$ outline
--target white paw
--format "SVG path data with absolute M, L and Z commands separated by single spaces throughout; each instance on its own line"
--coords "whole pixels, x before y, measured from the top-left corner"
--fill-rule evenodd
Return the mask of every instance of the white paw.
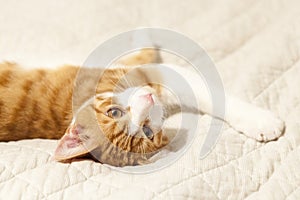
M 235 128 L 243 133 L 247 136 L 255 139 L 259 141 L 265 141 L 263 142 L 274 140 L 278 138 L 283 133 L 284 127 L 284 122 L 275 116 L 272 112 L 268 111 L 258 108 L 251 108 L 254 110 L 252 110 L 247 113 L 243 113 L 242 115 L 237 122 L 234 127 Z

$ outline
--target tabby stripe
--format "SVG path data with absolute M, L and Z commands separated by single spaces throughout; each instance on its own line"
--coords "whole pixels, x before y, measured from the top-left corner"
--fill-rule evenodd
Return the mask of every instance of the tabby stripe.
M 0 116 L 2 113 L 2 111 L 4 104 L 2 100 L 0 100 Z
M 61 115 L 60 117 L 53 107 L 55 106 L 53 105 L 54 106 L 50 108 L 50 112 L 51 118 L 53 121 L 55 125 L 57 131 L 58 129 L 59 131 L 61 123 L 60 119 Z
M 68 90 L 68 93 L 66 97 L 66 100 L 63 106 L 62 105 L 63 109 L 63 119 L 66 120 L 71 120 L 70 118 L 72 118 L 72 115 L 70 116 L 67 115 L 72 114 L 73 110 L 71 109 L 73 109 L 72 105 L 73 89 L 72 90 Z M 70 82 L 73 82 L 73 79 L 69 79 Z M 71 85 L 73 85 L 72 83 Z M 68 116 L 69 118 L 67 118 Z
M 56 130 L 54 126 L 52 126 L 52 124 L 48 117 L 48 113 L 49 109 L 45 106 L 50 106 L 47 104 L 45 104 L 45 101 L 41 101 L 41 109 L 39 112 L 44 116 L 39 117 L 38 121 L 43 120 L 41 123 L 37 123 L 39 126 L 41 130 Z M 45 72 L 47 71 L 41 71 L 41 78 L 39 86 L 39 90 L 38 94 L 48 94 L 50 90 L 51 92 L 51 86 L 49 89 L 49 84 L 51 84 L 48 79 L 50 79 L 52 78 L 49 78 L 48 73 Z M 47 95 L 46 95 L 42 98 L 47 98 Z M 47 138 L 49 138 L 48 135 Z
M 39 106 L 39 102 L 37 101 L 38 97 L 34 96 L 33 95 L 33 100 L 34 98 L 32 105 L 32 111 L 34 115 L 33 116 L 33 121 L 38 121 L 40 118 L 41 111 Z M 39 70 L 37 76 L 36 80 L 33 82 L 38 83 L 40 84 L 36 84 L 35 87 L 40 87 L 41 84 L 39 83 L 42 83 L 45 78 L 46 73 L 45 72 L 44 70 Z
M 24 84 L 23 83 L 23 87 L 22 87 L 24 92 L 27 94 L 29 93 L 32 87 L 33 83 L 33 81 L 31 80 L 26 80 Z
M 25 98 L 23 102 L 21 104 L 19 114 L 17 118 L 21 119 L 22 120 L 26 119 L 28 120 L 28 124 L 26 126 L 26 132 L 24 129 L 24 133 L 30 136 L 31 134 L 32 122 L 33 124 L 31 117 L 32 117 L 32 113 L 30 108 L 32 108 L 28 105 L 30 102 L 30 93 L 33 86 L 33 81 L 31 80 L 27 82 L 23 85 L 23 88 L 26 94 L 24 97 Z M 24 110 L 30 110 L 30 111 L 29 117 L 27 113 L 29 112 L 22 112 L 22 108 Z
M 36 99 L 34 99 L 32 103 L 32 110 L 33 114 L 32 119 L 33 122 L 36 122 L 39 118 L 40 111 L 38 103 Z
M 129 150 L 130 152 L 133 146 L 134 137 L 130 137 L 129 146 L 130 148 Z
M 60 123 L 57 115 L 55 111 L 55 102 L 56 104 L 55 99 L 58 97 L 59 89 L 57 85 L 56 86 L 51 92 L 51 95 L 49 101 L 49 105 L 47 105 L 51 107 L 49 109 L 50 112 L 50 116 L 53 121 L 56 128 L 57 129 L 60 125 Z
M 120 138 L 125 134 L 123 134 L 126 126 L 125 124 L 120 131 L 119 130 L 116 134 L 115 133 L 113 137 L 114 137 L 112 142 L 115 143 L 115 144 L 117 147 L 121 140 Z
M 138 142 L 134 144 L 134 147 L 136 147 L 140 146 L 143 141 L 141 138 L 139 141 L 138 139 Z
M 25 80 L 22 87 L 23 91 L 23 92 L 22 96 L 21 96 L 16 108 L 14 110 L 13 114 L 12 114 L 8 124 L 6 125 L 6 129 L 9 131 L 13 131 L 15 130 L 22 131 L 22 133 L 27 133 L 27 130 L 18 130 L 18 123 L 16 127 L 16 122 L 23 122 L 24 120 L 24 116 L 23 115 L 27 112 L 22 112 L 22 110 L 26 109 L 26 106 L 28 102 L 28 92 L 31 88 L 33 84 L 34 83 L 30 80 Z M 26 126 L 24 126 L 28 129 L 30 127 Z M 17 120 L 20 119 L 20 121 Z M 30 122 L 30 119 L 29 120 Z
M 53 127 L 52 127 L 50 122 L 48 121 L 50 120 L 44 120 L 42 124 L 42 130 L 52 130 L 55 128 Z
M 105 153 L 106 157 L 108 155 L 114 155 L 112 153 L 114 149 L 114 146 L 112 145 L 108 145 L 107 149 L 105 150 L 106 154 Z
M 38 128 L 33 125 L 39 120 L 40 116 L 40 108 L 37 100 L 39 97 L 34 96 L 34 93 L 32 93 L 36 90 L 33 88 L 39 87 L 39 84 L 33 84 L 29 91 L 27 92 L 28 96 L 32 97 L 31 105 L 27 108 L 30 109 L 31 113 L 32 113 L 30 117 L 31 117 L 31 121 L 30 119 L 28 123 L 28 127 L 30 127 L 30 131 L 28 134 L 34 134 L 30 137 L 33 137 L 33 135 L 39 134 L 40 131 L 35 129 Z M 38 70 L 34 77 L 33 78 L 33 83 L 41 83 L 42 80 L 45 76 L 45 71 L 43 70 Z M 42 133 L 44 133 L 43 131 Z
M 12 70 L 7 70 L 3 72 L 1 72 L 0 81 L 0 86 L 7 87 L 9 84 L 11 80 L 11 77 L 13 73 Z
M 115 144 L 117 147 L 118 145 L 119 144 L 121 140 L 120 141 L 120 137 L 122 137 L 122 130 L 118 132 L 117 133 L 115 136 L 111 136 L 113 137 L 111 142 Z
M 15 121 L 18 116 L 19 116 L 20 112 L 21 111 L 27 108 L 26 107 L 26 106 L 28 102 L 28 94 L 31 89 L 32 85 L 33 85 L 33 81 L 31 80 L 25 80 L 23 83 L 22 89 L 23 91 L 22 97 L 21 95 L 19 102 L 16 104 L 18 105 L 15 109 L 15 111 L 13 115 L 11 116 L 15 116 L 12 118 L 16 118 L 13 120 Z
M 121 135 L 123 135 L 121 134 L 125 132 L 126 125 L 124 124 L 120 131 L 116 134 L 115 133 L 115 137 L 119 137 Z M 117 124 L 116 126 L 118 126 Z
M 55 100 L 58 98 L 60 98 L 60 94 L 62 90 L 63 92 L 65 88 L 63 87 L 65 86 L 68 79 L 63 79 L 63 82 L 60 84 L 55 85 L 55 87 L 52 91 L 52 95 L 51 95 L 49 100 L 51 108 L 50 109 L 51 118 L 52 118 L 54 122 L 57 129 L 59 130 L 61 127 L 62 120 L 62 116 L 58 115 L 58 112 L 63 112 L 62 110 L 58 109 L 55 109 L 55 106 L 57 107 L 57 102 Z M 56 110 L 58 111 L 56 112 L 55 110 Z

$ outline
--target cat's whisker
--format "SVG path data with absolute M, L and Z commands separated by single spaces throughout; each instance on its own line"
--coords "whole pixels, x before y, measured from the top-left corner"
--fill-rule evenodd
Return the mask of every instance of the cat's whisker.
M 127 78 L 125 77 L 124 79 L 128 87 L 130 86 L 130 84 Z
M 116 89 L 125 89 L 122 85 L 115 83 L 114 85 Z

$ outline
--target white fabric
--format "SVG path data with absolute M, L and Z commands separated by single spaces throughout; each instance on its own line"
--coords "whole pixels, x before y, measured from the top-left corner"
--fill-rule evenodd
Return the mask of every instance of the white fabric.
M 214 60 L 223 79 L 225 86 L 228 91 L 245 100 L 271 110 L 279 115 L 286 123 L 286 133 L 276 141 L 267 143 L 260 143 L 241 135 L 226 125 L 216 146 L 210 155 L 203 160 L 198 159 L 201 144 L 209 126 L 210 116 L 203 115 L 198 135 L 190 150 L 174 164 L 157 172 L 143 175 L 134 175 L 117 172 L 99 164 L 88 160 L 66 164 L 50 161 L 57 142 L 53 140 L 27 140 L 0 144 L 0 199 L 116 199 L 120 198 L 137 199 L 300 199 L 300 126 L 299 122 L 300 110 L 299 102 L 300 68 L 300 2 L 296 0 L 230 0 L 226 1 L 208 0 L 175 1 L 171 0 L 162 1 L 134 0 L 100 1 L 96 0 L 86 1 L 73 0 L 59 1 L 39 1 L 35 0 L 23 1 L 12 0 L 8 1 L 0 0 L 0 60 L 10 60 L 29 66 L 55 66 L 67 63 L 80 65 L 95 47 L 115 34 L 140 26 L 166 27 L 182 32 L 202 45 Z

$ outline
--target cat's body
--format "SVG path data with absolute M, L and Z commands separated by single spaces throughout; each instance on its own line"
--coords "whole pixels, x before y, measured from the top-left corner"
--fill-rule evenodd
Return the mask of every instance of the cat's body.
M 10 63 L 0 64 L 0 96 L 0 141 L 7 141 L 25 139 L 38 138 L 59 139 L 64 133 L 64 132 L 72 120 L 72 97 L 73 83 L 77 73 L 78 67 L 66 66 L 56 70 L 38 69 L 26 70 L 16 64 Z
M 81 94 L 80 104 L 93 94 L 95 87 L 91 86 L 91 83 L 85 83 L 90 79 L 98 78 L 98 74 L 103 73 L 103 70 L 98 68 L 93 69 L 87 68 L 81 68 L 78 66 L 65 65 L 56 69 L 26 69 L 15 63 L 6 62 L 0 64 L 0 141 L 10 141 L 14 140 L 38 138 L 57 139 L 61 138 L 69 125 L 73 117 L 73 92 L 75 81 L 77 74 L 80 69 L 84 71 L 81 83 L 78 79 L 76 83 L 86 88 L 89 88 L 93 91 L 86 91 L 85 94 Z M 119 64 L 129 67 L 135 65 L 150 63 L 158 59 L 157 54 L 152 51 L 145 50 L 142 53 L 120 61 Z M 98 92 L 103 92 L 108 88 L 113 88 L 114 82 L 108 83 L 111 75 L 108 71 L 107 75 L 102 79 L 106 79 L 105 87 L 98 87 Z M 119 73 L 124 75 L 130 68 L 125 68 Z
M 37 138 L 61 139 L 55 154 L 57 160 L 67 159 L 91 152 L 99 161 L 117 166 L 132 165 L 146 163 L 151 156 L 168 143 L 168 139 L 160 129 L 164 118 L 178 103 L 174 97 L 161 86 L 151 83 L 160 80 L 162 84 L 172 84 L 172 80 L 168 78 L 169 74 L 151 66 L 144 68 L 134 68 L 130 65 L 139 65 L 158 61 L 158 54 L 150 50 L 142 50 L 140 53 L 119 62 L 124 66 L 108 70 L 79 68 L 75 66 L 67 66 L 53 70 L 37 69 L 25 70 L 14 64 L 6 63 L 0 65 L 0 141 L 9 141 L 13 140 Z M 226 113 L 225 120 L 234 128 L 248 136 L 260 141 L 266 141 L 275 139 L 282 133 L 283 123 L 270 112 L 228 96 L 226 96 Z M 189 95 L 184 89 L 174 89 L 186 111 L 201 112 L 212 114 L 212 107 L 209 94 L 204 83 L 199 81 L 199 77 L 190 71 L 181 67 L 169 65 L 170 69 L 174 70 L 186 80 L 194 92 L 199 107 L 190 104 Z M 128 97 L 127 92 L 134 92 L 129 95 L 131 99 L 124 100 L 124 96 Z M 153 109 L 157 108 L 153 117 L 149 114 Z M 99 73 L 103 73 L 100 80 L 96 79 Z M 129 74 L 125 81 L 121 78 Z M 79 69 L 82 76 L 77 76 Z M 97 98 L 91 98 L 94 94 Z M 97 80 L 89 82 L 90 79 Z

